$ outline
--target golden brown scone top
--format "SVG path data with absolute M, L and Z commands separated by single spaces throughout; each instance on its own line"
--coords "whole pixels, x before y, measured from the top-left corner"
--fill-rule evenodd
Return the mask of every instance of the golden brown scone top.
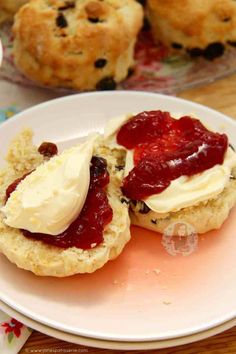
M 84 47 L 87 51 L 93 52 L 97 49 L 93 47 L 89 47 L 89 42 L 91 38 L 97 37 L 97 47 L 104 41 L 104 37 L 108 30 L 112 41 L 114 45 L 111 50 L 120 50 L 134 33 L 139 25 L 135 26 L 131 17 L 129 21 L 128 15 L 133 10 L 127 6 L 130 1 L 124 0 L 107 0 L 103 2 L 96 0 L 64 1 L 62 0 L 33 0 L 21 9 L 18 13 L 14 27 L 14 32 L 19 34 L 26 42 L 27 48 L 35 55 L 45 53 L 45 61 L 50 60 L 47 57 L 48 45 L 54 45 L 55 53 L 55 58 L 60 50 L 66 50 L 70 49 L 72 53 L 79 54 L 78 47 L 81 51 Z M 126 28 L 126 37 L 121 41 L 116 26 L 122 29 Z M 127 10 L 127 17 L 121 14 Z M 38 36 L 39 32 L 41 34 L 39 43 Z M 19 20 L 24 17 L 24 22 Z M 86 36 L 87 41 L 83 40 Z
M 29 1 L 30 0 L 0 0 L 0 11 L 3 10 L 4 10 L 9 13 L 13 15 L 17 12 L 20 7 Z
M 15 36 L 15 56 L 18 66 L 33 79 L 40 80 L 47 84 L 47 76 L 49 84 L 61 84 L 64 79 L 63 85 L 67 87 L 66 80 L 71 80 L 71 75 L 75 75 L 75 71 L 81 66 L 87 71 L 86 77 L 96 75 L 98 72 L 88 69 L 93 67 L 95 60 L 106 57 L 111 68 L 106 73 L 119 71 L 116 67 L 116 61 L 130 46 L 134 41 L 141 26 L 143 14 L 141 6 L 134 0 L 32 0 L 20 9 L 15 18 L 13 29 Z M 73 83 L 76 87 L 89 88 L 93 85 L 81 79 L 78 85 Z M 38 73 L 43 66 L 43 71 L 40 78 Z
M 153 12 L 153 16 L 156 15 L 158 20 L 162 22 L 163 19 L 168 25 L 174 31 L 181 32 L 183 36 L 177 34 L 177 37 L 173 36 L 176 40 L 178 38 L 183 41 L 183 45 L 190 47 L 197 46 L 203 48 L 209 43 L 218 41 L 223 42 L 236 40 L 236 1 L 230 0 L 160 0 L 148 0 L 148 4 L 150 13 Z M 166 33 L 166 38 L 169 36 Z

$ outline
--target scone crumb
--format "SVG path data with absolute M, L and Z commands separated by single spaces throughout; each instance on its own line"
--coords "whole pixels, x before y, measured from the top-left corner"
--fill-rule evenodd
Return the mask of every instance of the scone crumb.
M 146 270 L 145 273 L 147 276 L 150 272 L 150 270 Z
M 168 300 L 164 300 L 163 303 L 164 305 L 168 305 L 172 304 L 172 302 Z
M 116 281 L 115 279 L 113 282 L 114 285 L 117 285 L 118 283 L 117 279 Z
M 157 268 L 153 269 L 153 272 L 157 275 L 159 275 L 161 272 L 161 270 Z

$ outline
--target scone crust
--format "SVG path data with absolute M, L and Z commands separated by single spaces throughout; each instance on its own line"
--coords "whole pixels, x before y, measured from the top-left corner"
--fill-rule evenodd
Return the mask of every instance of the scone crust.
M 28 77 L 44 85 L 87 90 L 94 89 L 103 78 L 112 78 L 115 82 L 119 82 L 127 76 L 129 68 L 133 66 L 133 51 L 137 34 L 142 24 L 143 11 L 141 6 L 134 0 L 75 0 L 75 6 L 64 10 L 66 2 L 62 0 L 34 0 L 22 7 L 15 17 L 15 22 L 13 28 L 15 38 L 14 43 L 14 57 L 16 65 Z M 94 63 L 99 59 L 106 59 L 106 65 L 97 68 Z
M 122 176 L 122 172 L 117 172 L 115 168 L 117 161 L 115 157 L 111 157 L 109 149 L 103 147 L 99 144 L 96 149 L 96 155 L 101 156 L 107 159 L 110 173 L 110 183 L 108 187 L 107 192 L 110 204 L 113 210 L 113 217 L 112 221 L 106 228 L 104 234 L 104 241 L 98 246 L 90 250 L 83 250 L 75 247 L 67 249 L 63 249 L 53 246 L 48 245 L 40 241 L 32 240 L 27 238 L 18 230 L 4 225 L 2 215 L 0 221 L 0 250 L 11 262 L 16 264 L 20 268 L 30 271 L 39 276 L 45 276 L 64 277 L 79 273 L 91 273 L 100 268 L 107 262 L 115 258 L 119 255 L 130 238 L 130 223 L 127 206 L 120 203 L 120 185 Z M 24 131 L 15 141 L 11 146 L 8 156 L 8 165 L 4 170 L 0 172 L 0 193 L 1 204 L 4 200 L 6 186 L 15 179 L 35 167 L 42 162 L 42 157 L 38 153 L 31 141 L 32 133 L 29 131 Z M 22 155 L 25 161 L 20 163 Z
M 147 0 L 147 9 L 148 15 L 156 41 L 161 41 L 170 46 L 174 43 L 180 44 L 185 48 L 199 48 L 203 49 L 207 47 L 208 44 L 217 42 L 226 43 L 229 41 L 236 42 L 236 2 L 229 0 L 203 0 L 199 1 L 195 0 Z
M 7 13 L 12 16 L 18 11 L 20 7 L 27 3 L 30 0 L 0 0 L 0 13 L 2 9 L 3 10 Z

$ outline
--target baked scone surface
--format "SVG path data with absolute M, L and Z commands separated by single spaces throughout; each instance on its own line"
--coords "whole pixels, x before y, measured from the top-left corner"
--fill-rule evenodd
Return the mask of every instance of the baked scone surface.
M 223 54 L 225 43 L 236 45 L 236 2 L 229 0 L 180 0 L 176 1 L 172 0 L 147 0 L 147 7 L 148 17 L 151 23 L 153 33 L 156 41 L 161 41 L 172 48 L 181 49 L 186 49 L 193 56 L 203 55 L 208 59 L 212 59 Z
M 130 233 L 129 226 L 130 224 L 127 207 L 120 202 L 121 195 L 120 188 L 119 189 L 122 176 L 122 171 L 117 171 L 115 166 L 119 163 L 116 158 L 111 156 L 109 149 L 98 145 L 96 149 L 96 154 L 107 159 L 110 176 L 110 182 L 108 186 L 107 191 L 109 202 L 113 210 L 113 218 L 110 224 L 107 225 L 104 232 L 104 241 L 98 246 L 89 250 L 83 250 L 75 247 L 64 249 L 48 245 L 42 242 L 27 238 L 17 229 L 9 227 L 4 224 L 2 215 L 0 222 L 0 250 L 8 259 L 19 267 L 31 271 L 37 275 L 46 276 L 64 277 L 79 273 L 91 273 L 103 266 L 106 262 L 115 258 L 119 255 L 130 238 Z M 5 169 L 0 172 L 0 197 L 1 205 L 3 205 L 5 198 L 5 191 L 8 185 L 17 178 L 36 167 L 43 162 L 42 156 L 38 153 L 36 148 L 32 143 L 32 132 L 29 130 L 24 130 L 15 140 L 11 145 L 7 158 L 8 163 Z
M 137 34 L 142 26 L 143 9 L 135 0 L 77 0 L 73 1 L 53 0 L 33 0 L 25 6 L 16 15 L 13 29 L 15 38 L 14 43 L 14 56 L 17 67 L 28 77 L 44 85 L 51 86 L 71 88 L 82 90 L 99 89 L 97 90 L 114 89 L 117 83 L 126 78 L 129 68 L 133 66 L 133 52 Z
M 7 12 L 10 16 L 10 14 L 13 15 L 18 11 L 20 7 L 27 3 L 30 0 L 0 0 L 0 11 L 3 10 Z

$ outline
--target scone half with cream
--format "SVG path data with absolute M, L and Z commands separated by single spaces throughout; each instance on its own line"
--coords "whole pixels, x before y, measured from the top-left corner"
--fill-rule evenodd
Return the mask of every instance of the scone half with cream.
M 186 116 L 176 119 L 167 112 L 157 111 L 151 111 L 138 114 L 132 114 L 112 119 L 106 126 L 104 136 L 106 143 L 115 151 L 119 150 L 126 153 L 126 158 L 124 162 L 125 177 L 122 183 L 122 191 L 126 198 L 124 201 L 130 205 L 130 215 L 132 224 L 162 233 L 171 223 L 182 222 L 190 224 L 198 234 L 220 228 L 236 201 L 236 155 L 225 134 L 216 133 L 206 128 L 199 119 Z
M 102 267 L 105 263 L 119 255 L 130 238 L 128 207 L 120 203 L 121 198 L 120 185 L 122 177 L 122 171 L 117 171 L 116 167 L 119 163 L 115 156 L 111 156 L 109 149 L 102 146 L 100 137 L 96 135 L 89 137 L 87 141 L 57 154 L 57 147 L 51 143 L 44 143 L 37 149 L 32 142 L 32 131 L 24 130 L 11 144 L 8 154 L 6 167 L 0 171 L 0 195 L 1 205 L 0 228 L 0 251 L 13 263 L 22 268 L 41 276 L 47 276 L 64 277 L 79 273 L 90 273 Z

